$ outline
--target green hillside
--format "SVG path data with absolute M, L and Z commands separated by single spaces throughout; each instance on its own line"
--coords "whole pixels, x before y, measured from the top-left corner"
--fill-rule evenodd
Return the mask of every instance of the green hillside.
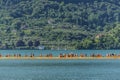
M 120 5 L 119 0 L 0 0 L 0 49 L 35 49 L 39 46 L 45 46 L 45 49 L 96 49 L 120 49 L 120 38 L 119 34 L 120 30 Z

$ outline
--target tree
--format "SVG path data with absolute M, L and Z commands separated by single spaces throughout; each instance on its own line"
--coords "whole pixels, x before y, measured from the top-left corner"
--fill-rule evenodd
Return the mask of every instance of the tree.
M 91 49 L 93 46 L 93 41 L 89 39 L 85 39 L 82 44 L 83 48 L 87 49 Z
M 18 47 L 25 46 L 25 42 L 22 40 L 18 40 L 16 43 L 16 47 Z
M 32 40 L 28 41 L 28 46 L 31 47 L 33 46 L 33 42 L 31 41 Z
M 5 43 L 4 48 L 7 49 L 9 48 L 7 43 Z
M 37 40 L 35 40 L 34 45 L 36 47 L 40 45 L 40 42 Z
M 25 35 L 24 31 L 21 31 L 19 34 L 20 37 L 23 37 Z
M 12 23 L 12 24 L 16 30 L 20 30 L 22 23 L 22 21 L 21 20 L 17 20 Z

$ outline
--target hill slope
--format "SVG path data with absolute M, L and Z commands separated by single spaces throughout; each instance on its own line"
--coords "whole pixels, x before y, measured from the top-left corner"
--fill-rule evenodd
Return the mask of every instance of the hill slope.
M 118 36 L 119 32 L 120 13 L 119 8 L 120 10 L 120 5 L 119 0 L 67 0 L 17 0 L 1 0 L 0 3 L 0 35 L 0 48 L 3 49 L 25 48 L 29 48 L 30 49 L 35 48 L 40 45 L 44 45 L 47 49 L 52 48 L 60 48 L 65 49 L 63 48 L 72 49 L 115 49 L 115 48 L 119 49 L 120 47 L 120 37 Z

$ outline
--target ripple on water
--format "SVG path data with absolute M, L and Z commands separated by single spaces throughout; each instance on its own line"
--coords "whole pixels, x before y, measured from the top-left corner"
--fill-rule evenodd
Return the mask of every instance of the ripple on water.
M 1 60 L 0 63 L 0 80 L 119 80 L 120 68 L 120 60 Z

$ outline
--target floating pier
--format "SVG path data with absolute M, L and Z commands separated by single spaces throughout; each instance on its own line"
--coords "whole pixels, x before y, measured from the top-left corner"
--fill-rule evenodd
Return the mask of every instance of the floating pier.
M 68 57 L 64 58 L 56 57 L 0 57 L 0 60 L 101 60 L 114 59 L 120 59 L 120 57 L 70 57 L 72 58 Z
M 22 56 L 21 54 L 15 54 L 11 55 L 13 54 L 8 54 L 4 56 L 3 57 L 1 53 L 0 56 L 0 60 L 100 60 L 115 59 L 120 59 L 120 54 L 112 54 L 114 53 L 110 54 L 106 54 L 106 56 L 102 56 L 101 54 L 92 54 L 88 56 L 87 54 L 79 54 L 81 55 L 71 53 L 67 54 L 63 54 L 61 53 L 57 56 L 53 56 L 51 53 L 49 54 L 44 55 L 40 54 L 39 56 L 35 56 L 32 52 L 30 55 L 26 55 Z

